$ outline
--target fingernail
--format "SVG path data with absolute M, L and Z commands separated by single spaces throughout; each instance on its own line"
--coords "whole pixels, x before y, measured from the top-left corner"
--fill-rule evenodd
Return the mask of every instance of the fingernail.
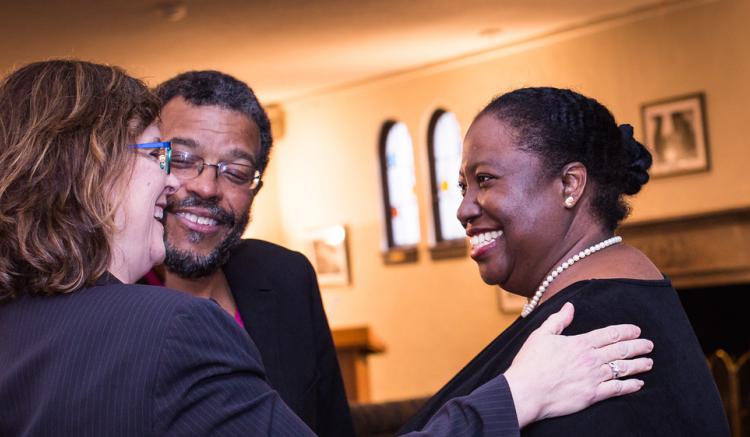
M 648 350 L 649 352 L 653 350 L 654 346 L 654 343 L 651 341 L 649 341 L 648 346 Z
M 637 380 L 639 388 L 643 386 L 645 384 L 643 380 Z
M 653 366 L 653 359 L 649 358 L 648 359 L 648 367 L 650 370 Z

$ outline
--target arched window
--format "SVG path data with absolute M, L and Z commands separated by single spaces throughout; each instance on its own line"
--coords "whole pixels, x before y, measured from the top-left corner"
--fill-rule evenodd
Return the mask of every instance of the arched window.
M 435 246 L 430 250 L 433 258 L 456 257 L 465 255 L 466 251 L 465 231 L 456 217 L 456 213 L 461 201 L 461 196 L 458 187 L 458 176 L 461 162 L 462 144 L 461 129 L 454 114 L 438 108 L 431 118 L 428 129 L 428 155 L 430 167 L 432 194 L 433 218 L 435 237 Z
M 387 239 L 389 252 L 386 257 L 386 262 L 391 263 L 416 261 L 416 245 L 420 239 L 419 213 L 416 192 L 416 181 L 412 141 L 406 126 L 403 122 L 387 121 L 381 130 L 380 147 L 381 172 L 383 187 L 384 205 Z

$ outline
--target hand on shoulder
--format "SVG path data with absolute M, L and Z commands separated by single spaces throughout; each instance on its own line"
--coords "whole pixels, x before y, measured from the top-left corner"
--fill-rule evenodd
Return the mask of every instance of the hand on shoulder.
M 553 314 L 536 330 L 531 334 L 505 373 L 513 398 L 520 427 L 535 421 L 574 413 L 602 400 L 635 392 L 643 386 L 643 381 L 636 379 L 618 379 L 650 370 L 653 363 L 650 358 L 633 358 L 650 352 L 653 348 L 653 342 L 640 338 L 640 327 L 627 324 L 610 326 L 575 336 L 559 335 L 573 321 L 574 309 L 572 303 L 566 303 L 561 310 Z

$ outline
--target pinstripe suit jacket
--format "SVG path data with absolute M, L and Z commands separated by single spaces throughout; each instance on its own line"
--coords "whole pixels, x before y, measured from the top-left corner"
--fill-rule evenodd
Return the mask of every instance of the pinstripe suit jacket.
M 123 284 L 112 279 L 66 295 L 47 297 L 21 297 L 0 306 L 0 436 L 304 436 L 313 434 L 291 411 L 267 383 L 258 351 L 246 333 L 215 302 L 162 288 Z M 518 435 L 517 425 L 509 390 L 503 378 L 497 378 L 468 397 L 454 400 L 441 409 L 419 435 Z

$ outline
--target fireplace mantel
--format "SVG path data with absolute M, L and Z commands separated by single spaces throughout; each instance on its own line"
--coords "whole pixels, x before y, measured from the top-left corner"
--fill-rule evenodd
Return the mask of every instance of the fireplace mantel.
M 628 243 L 640 249 L 666 274 L 671 278 L 676 288 L 687 288 L 750 283 L 750 208 L 743 208 L 672 218 L 646 221 L 622 225 L 618 231 Z

